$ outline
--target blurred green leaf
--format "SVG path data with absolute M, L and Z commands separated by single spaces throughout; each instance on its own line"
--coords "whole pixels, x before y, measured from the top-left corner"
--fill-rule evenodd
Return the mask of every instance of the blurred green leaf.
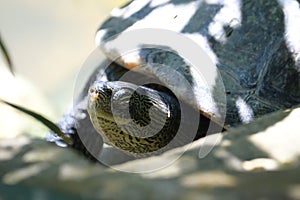
M 0 99 L 0 103 L 1 102 L 14 108 L 20 111 L 29 115 L 45 125 L 46 126 L 51 130 L 54 132 L 64 140 L 67 144 L 72 145 L 73 142 L 71 138 L 66 135 L 66 134 L 62 132 L 56 124 L 47 119 L 41 115 L 27 109 L 23 107 L 19 106 L 16 105 Z
M 1 38 L 1 34 L 0 37 L 0 48 L 3 53 L 5 59 L 8 65 L 9 69 L 14 76 L 14 70 L 13 65 L 8 52 L 6 47 L 3 42 Z

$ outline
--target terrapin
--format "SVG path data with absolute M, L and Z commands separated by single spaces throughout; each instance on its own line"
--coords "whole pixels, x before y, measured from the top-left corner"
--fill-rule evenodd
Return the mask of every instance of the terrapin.
M 101 145 L 101 139 L 87 139 L 101 135 L 104 142 L 135 156 L 144 155 L 150 155 L 154 152 L 161 152 L 173 147 L 182 145 L 211 133 L 217 132 L 229 127 L 247 123 L 255 118 L 279 109 L 287 108 L 300 103 L 300 83 L 299 46 L 294 39 L 299 39 L 299 26 L 294 24 L 298 29 L 290 30 L 291 19 L 287 4 L 289 2 L 299 7 L 299 3 L 295 1 L 273 1 L 263 0 L 257 1 L 249 0 L 237 1 L 167 0 L 162 1 L 152 0 L 134 0 L 124 7 L 113 10 L 110 18 L 103 23 L 96 34 L 96 41 L 107 57 L 92 75 L 75 104 L 75 108 L 64 116 L 59 123 L 60 127 L 74 138 L 74 148 L 79 149 L 86 153 L 85 147 L 90 148 Z M 172 44 L 147 43 L 143 39 L 160 37 L 157 33 L 175 33 L 192 41 L 203 48 L 217 67 L 217 75 L 213 81 L 215 87 L 210 87 L 197 76 L 191 63 L 180 55 L 181 50 L 174 40 Z M 135 47 L 127 42 L 129 32 L 144 33 L 148 31 L 152 33 L 144 37 L 137 35 Z M 175 77 L 174 72 L 185 79 L 188 84 L 183 84 L 182 80 Z M 49 140 L 62 144 L 60 140 L 52 135 Z M 192 43 L 186 42 L 180 46 L 191 47 Z M 137 48 L 134 52 L 129 50 L 126 45 Z M 167 34 L 158 41 L 168 40 Z M 184 126 L 184 131 L 180 131 L 180 126 Z M 208 66 L 195 66 L 202 69 Z M 192 52 L 194 56 L 201 52 Z M 162 30 L 157 32 L 153 31 L 158 29 Z

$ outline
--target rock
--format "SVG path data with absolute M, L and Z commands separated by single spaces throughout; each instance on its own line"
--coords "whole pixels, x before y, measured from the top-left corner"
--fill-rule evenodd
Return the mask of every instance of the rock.
M 298 133 L 300 116 L 300 105 L 295 108 L 270 114 L 258 119 L 251 123 L 230 130 L 221 137 L 214 135 L 196 141 L 187 149 L 183 147 L 174 149 L 159 156 L 136 160 L 108 168 L 96 163 L 92 163 L 71 149 L 61 148 L 39 139 L 33 139 L 26 136 L 20 136 L 15 139 L 8 139 L 0 141 L 0 176 L 1 180 L 0 199 L 33 199 L 37 198 L 54 199 L 133 199 L 262 199 L 300 199 L 299 184 L 300 180 L 299 171 L 299 150 L 297 149 L 300 138 Z M 163 162 L 170 157 L 180 155 L 176 161 L 158 170 L 148 173 L 133 174 L 121 172 L 128 171 L 150 169 L 158 163 Z M 200 159 L 199 154 L 200 149 L 210 145 L 209 140 L 218 143 L 207 155 Z M 288 137 L 281 137 L 287 133 Z M 186 152 L 181 155 L 182 151 Z M 123 171 L 118 171 L 115 168 Z

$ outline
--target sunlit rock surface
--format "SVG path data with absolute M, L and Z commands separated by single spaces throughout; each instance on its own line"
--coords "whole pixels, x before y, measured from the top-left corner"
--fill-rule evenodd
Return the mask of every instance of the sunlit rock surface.
M 148 173 L 129 173 L 123 172 L 150 168 L 158 162 L 162 162 L 168 157 L 179 153 L 181 149 L 174 149 L 162 155 L 128 162 L 117 166 L 106 167 L 100 164 L 91 163 L 71 149 L 61 148 L 39 139 L 34 139 L 24 136 L 13 139 L 8 139 L 0 141 L 0 199 L 7 199 L 112 199 L 242 199 L 300 199 L 299 184 L 300 180 L 299 171 L 300 155 L 299 148 L 300 134 L 299 136 L 300 105 L 296 108 L 277 112 L 258 119 L 248 125 L 244 125 L 228 131 L 208 155 L 203 158 L 199 159 L 199 150 L 208 144 L 204 139 L 194 142 L 184 154 L 177 160 L 164 168 Z M 113 168 L 117 168 L 123 171 L 118 171 Z

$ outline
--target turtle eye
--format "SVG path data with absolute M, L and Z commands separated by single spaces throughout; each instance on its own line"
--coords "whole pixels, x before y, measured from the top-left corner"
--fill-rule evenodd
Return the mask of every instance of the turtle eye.
M 126 103 L 128 104 L 133 92 L 128 90 L 129 89 L 122 88 L 124 89 L 121 89 L 115 92 L 113 96 L 113 100 L 117 101 L 119 103 L 126 104 Z
M 112 98 L 111 105 L 111 111 L 116 121 L 120 124 L 128 123 L 131 119 L 129 112 L 129 107 L 130 97 L 132 96 L 132 92 L 129 92 L 131 91 L 124 88 L 122 88 L 117 91 L 114 91 Z M 117 121 L 120 120 L 122 121 Z

